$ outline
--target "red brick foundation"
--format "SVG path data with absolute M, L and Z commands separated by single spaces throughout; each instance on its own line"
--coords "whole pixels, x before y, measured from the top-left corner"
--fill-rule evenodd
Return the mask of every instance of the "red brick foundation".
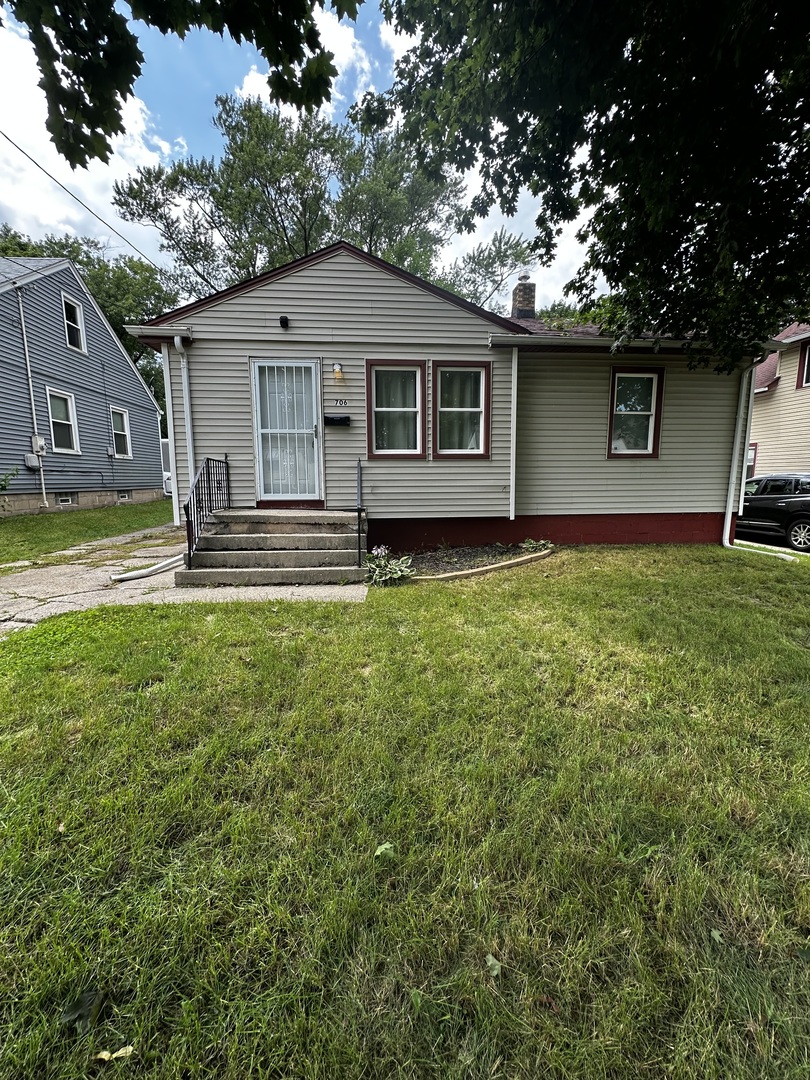
M 516 543 L 528 538 L 549 540 L 557 544 L 649 544 L 682 543 L 721 544 L 724 515 L 720 513 L 654 513 L 650 514 L 606 514 L 521 516 L 513 520 L 497 518 L 441 519 L 368 519 L 368 547 L 384 543 L 397 552 L 425 550 L 442 545 L 455 546 L 495 543 Z

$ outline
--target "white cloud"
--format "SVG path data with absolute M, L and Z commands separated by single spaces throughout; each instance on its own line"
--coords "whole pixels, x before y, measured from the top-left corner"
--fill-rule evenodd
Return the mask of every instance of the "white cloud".
M 3 110 L 1 129 L 42 167 L 156 262 L 162 260 L 155 231 L 120 220 L 111 204 L 114 180 L 123 181 L 140 166 L 154 165 L 166 159 L 172 148 L 154 132 L 149 112 L 143 101 L 132 96 L 123 104 L 124 135 L 113 139 L 113 154 L 108 164 L 95 160 L 85 169 L 73 170 L 54 148 L 45 126 L 47 112 L 45 97 L 37 84 L 40 77 L 31 45 L 23 31 L 11 23 L 0 28 L 0 100 L 15 104 Z M 112 251 L 133 254 L 129 248 L 6 140 L 0 137 L 0 174 L 4 178 L 0 194 L 0 220 L 37 239 L 48 233 L 86 235 L 109 241 Z
M 382 44 L 392 52 L 394 61 L 399 61 L 407 51 L 418 43 L 420 39 L 418 35 L 410 35 L 399 32 L 392 24 L 383 21 L 379 28 L 379 37 Z
M 327 119 L 332 119 L 338 105 L 344 104 L 348 97 L 355 101 L 371 87 L 371 61 L 364 47 L 357 37 L 353 27 L 341 21 L 331 12 L 315 9 L 314 17 L 324 47 L 333 53 L 338 75 L 333 84 L 332 100 L 323 105 L 319 112 Z M 258 98 L 268 104 L 272 101 L 267 80 L 267 71 L 261 72 L 254 63 L 235 91 L 237 96 Z M 297 110 L 292 106 L 282 104 L 279 107 L 282 115 L 297 117 Z

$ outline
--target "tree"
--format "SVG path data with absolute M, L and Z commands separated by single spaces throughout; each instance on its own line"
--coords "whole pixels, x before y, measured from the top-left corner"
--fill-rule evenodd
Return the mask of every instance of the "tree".
M 530 243 L 523 236 L 508 234 L 503 226 L 494 235 L 491 241 L 477 245 L 460 259 L 455 260 L 440 277 L 437 283 L 483 307 L 488 307 L 500 314 L 506 314 L 506 306 L 494 300 L 505 288 L 509 277 L 520 270 L 530 268 L 535 262 Z
M 161 314 L 178 304 L 179 293 L 167 275 L 140 259 L 122 255 L 108 258 L 103 244 L 94 238 L 47 235 L 43 240 L 35 241 L 4 223 L 0 227 L 0 256 L 19 257 L 58 257 L 71 259 L 77 267 L 91 293 L 118 337 L 131 356 L 165 414 L 165 396 L 162 365 L 152 350 L 125 332 L 125 324 L 140 323 Z M 165 415 L 161 421 L 165 436 Z
M 810 7 L 785 2 L 669 0 L 536 0 L 498 7 L 497 18 L 484 0 L 459 0 L 451 9 L 425 0 L 383 0 L 384 13 L 403 31 L 418 35 L 419 43 L 398 63 L 396 84 L 388 96 L 365 101 L 365 122 L 374 124 L 399 109 L 405 137 L 430 168 L 480 169 L 483 187 L 471 206 L 472 216 L 485 214 L 496 203 L 508 214 L 525 187 L 539 200 L 535 249 L 544 262 L 550 261 L 562 224 L 587 214 L 579 235 L 587 245 L 586 258 L 570 289 L 582 306 L 592 303 L 600 274 L 613 294 L 606 323 L 621 340 L 643 332 L 680 337 L 695 351 L 708 340 L 729 369 L 787 322 L 810 317 Z
M 124 183 L 115 185 L 114 202 L 123 218 L 157 227 L 163 248 L 175 261 L 176 272 L 186 293 L 199 297 L 239 282 L 343 239 L 404 269 L 432 280 L 441 276 L 440 254 L 464 209 L 462 180 L 446 168 L 429 177 L 417 166 L 412 152 L 390 131 L 363 137 L 350 125 L 336 125 L 317 115 L 291 119 L 257 101 L 218 96 L 214 126 L 223 134 L 223 151 L 219 160 L 187 158 L 166 167 L 142 168 Z M 494 282 L 501 283 L 515 258 L 513 239 L 502 233 L 488 256 Z
M 110 0 L 0 0 L 14 18 L 27 27 L 42 75 L 40 83 L 48 102 L 48 129 L 59 152 L 74 166 L 85 166 L 91 158 L 110 159 L 111 137 L 122 132 L 121 100 L 130 97 L 144 58 L 129 22 Z M 254 44 L 268 62 L 270 87 L 275 100 L 303 107 L 318 106 L 330 98 L 331 83 L 337 74 L 332 53 L 323 48 L 314 13 L 324 6 L 324 0 L 277 0 L 273 4 L 241 3 L 230 0 L 132 0 L 129 6 L 134 19 L 181 37 L 191 28 L 204 28 Z M 358 0 L 330 0 L 338 17 L 356 18 Z

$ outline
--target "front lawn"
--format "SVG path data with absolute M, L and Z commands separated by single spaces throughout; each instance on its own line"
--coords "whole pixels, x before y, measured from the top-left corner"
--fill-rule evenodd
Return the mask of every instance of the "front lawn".
M 63 550 L 85 542 L 120 536 L 145 528 L 170 524 L 172 520 L 172 504 L 170 498 L 157 501 L 92 509 L 26 515 L 0 516 L 0 563 L 36 558 L 41 555 Z
M 371 592 L 366 605 L 239 604 L 106 609 L 52 620 L 0 642 L 0 986 L 0 1077 L 294 1078 L 601 1078 L 783 1080 L 810 1075 L 810 566 L 698 547 L 560 550 L 545 562 L 483 579 Z M 59 1023 L 63 1008 L 88 989 L 109 995 L 93 1026 Z M 133 1056 L 103 1065 L 92 1056 L 132 1045 Z

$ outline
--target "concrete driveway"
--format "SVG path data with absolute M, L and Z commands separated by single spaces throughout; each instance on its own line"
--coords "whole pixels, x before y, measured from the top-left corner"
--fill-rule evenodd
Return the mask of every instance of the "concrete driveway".
M 75 548 L 41 557 L 35 564 L 18 563 L 0 567 L 0 636 L 31 626 L 53 615 L 84 610 L 107 605 L 129 605 L 145 603 L 164 603 L 301 600 L 360 602 L 366 598 L 366 585 L 272 586 L 198 588 L 175 588 L 173 570 L 154 576 L 126 582 L 111 582 L 110 575 L 151 566 L 185 551 L 185 538 L 182 530 L 165 527 L 82 545 Z

